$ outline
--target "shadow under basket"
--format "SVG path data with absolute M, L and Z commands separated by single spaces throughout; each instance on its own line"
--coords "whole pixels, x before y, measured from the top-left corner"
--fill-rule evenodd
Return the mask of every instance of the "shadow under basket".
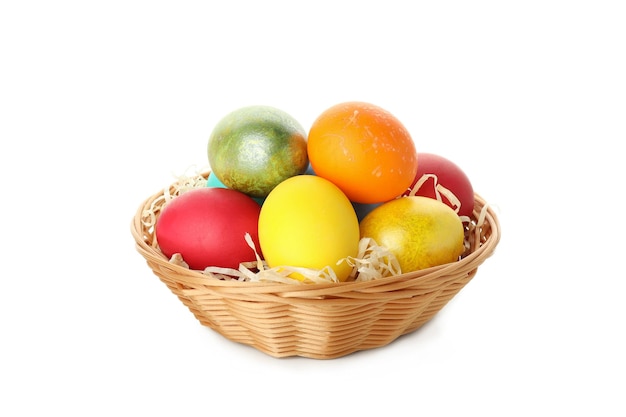
M 466 231 L 469 246 L 459 261 L 410 273 L 370 281 L 314 284 L 298 284 L 243 282 L 217 279 L 172 263 L 159 250 L 152 227 L 146 226 L 142 220 L 145 211 L 151 209 L 158 214 L 161 210 L 154 210 L 155 203 L 163 202 L 163 191 L 145 200 L 138 209 L 131 225 L 131 231 L 136 243 L 136 247 L 154 273 L 187 307 L 201 324 L 216 331 L 231 341 L 246 344 L 274 357 L 300 356 L 316 359 L 329 359 L 341 357 L 355 352 L 385 346 L 401 336 L 415 331 L 428 321 L 448 303 L 475 275 L 479 266 L 492 255 L 500 239 L 500 227 L 496 215 L 479 195 L 475 195 L 475 207 L 471 224 Z M 484 218 L 477 227 L 481 211 Z

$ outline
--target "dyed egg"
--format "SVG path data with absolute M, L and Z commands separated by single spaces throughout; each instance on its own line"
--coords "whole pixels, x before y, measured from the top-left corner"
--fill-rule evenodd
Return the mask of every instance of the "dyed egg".
M 357 255 L 360 236 L 358 219 L 352 204 L 343 192 L 335 185 L 326 179 L 312 175 L 298 175 L 290 178 L 282 182 L 269 193 L 261 209 L 258 228 L 260 245 L 266 261 L 270 267 L 292 266 L 320 270 L 328 267 L 332 268 L 340 281 L 345 281 L 351 272 L 351 267 L 344 262 L 337 265 L 338 260 Z
M 221 182 L 213 172 L 210 172 L 208 177 L 207 180 L 207 187 L 225 188 L 229 188 Z
M 243 192 L 253 197 L 264 198 L 279 183 L 287 178 L 304 173 L 309 163 L 307 152 L 306 132 L 297 120 L 289 114 L 275 107 L 260 105 L 252 105 L 237 109 L 224 116 L 216 125 L 210 135 L 207 148 L 209 164 L 216 175 L 227 187 Z
M 441 155 L 423 152 L 418 154 L 418 170 L 414 179 L 411 185 L 404 195 L 411 195 L 422 196 L 437 199 L 437 194 L 439 194 L 442 202 L 450 207 L 461 216 L 471 216 L 473 212 L 475 202 L 472 183 L 464 171 L 457 164 Z M 445 189 L 439 189 L 440 186 Z
M 207 180 L 207 187 L 224 188 L 228 188 L 226 185 L 221 182 L 213 172 L 210 172 L 208 177 Z M 264 198 L 258 197 L 253 197 L 253 198 L 259 205 L 263 204 L 264 200 Z
M 395 255 L 400 265 L 402 273 L 407 273 L 456 261 L 462 254 L 464 250 L 464 226 L 459 216 L 446 204 L 438 200 L 422 196 L 409 196 L 392 200 L 381 205 L 369 213 L 360 223 L 361 236 L 371 238 L 378 244 L 386 248 Z
M 382 204 L 383 203 L 375 203 L 369 204 L 352 202 L 353 207 L 357 215 L 359 222 L 370 212 Z
M 204 187 L 190 190 L 176 197 L 165 205 L 155 225 L 155 233 L 158 245 L 164 255 L 169 258 L 175 253 L 179 253 L 192 270 L 202 270 L 209 266 L 232 268 L 238 268 L 241 262 L 256 261 L 256 255 L 245 239 L 246 232 L 250 235 L 259 252 L 258 229 L 258 222 L 261 206 L 250 197 L 238 191 L 224 188 L 214 188 Z
M 371 103 L 361 102 L 343 102 L 330 107 L 320 114 L 311 126 L 307 140 L 307 150 L 310 163 L 317 175 L 331 181 L 339 187 L 351 201 L 368 204 L 385 202 L 396 197 L 404 192 L 414 178 L 418 165 L 415 144 L 408 130 L 401 121 L 388 111 Z

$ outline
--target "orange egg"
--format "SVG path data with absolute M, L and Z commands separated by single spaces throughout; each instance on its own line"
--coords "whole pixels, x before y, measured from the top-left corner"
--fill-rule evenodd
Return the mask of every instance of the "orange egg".
M 417 172 L 417 152 L 411 136 L 406 128 L 396 117 L 386 110 L 372 104 L 363 102 L 344 102 L 328 108 L 313 122 L 308 137 L 307 150 L 311 166 L 315 174 L 329 180 L 339 187 L 353 202 L 370 204 L 388 201 L 402 194 L 411 184 Z

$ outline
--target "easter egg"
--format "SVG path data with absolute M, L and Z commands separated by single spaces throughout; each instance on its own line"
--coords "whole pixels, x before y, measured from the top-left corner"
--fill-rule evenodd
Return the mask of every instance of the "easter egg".
M 217 177 L 214 172 L 210 172 L 208 177 L 207 180 L 206 186 L 209 187 L 224 188 L 228 188 L 227 186 L 220 181 Z M 257 197 L 253 197 L 253 198 L 259 205 L 263 204 L 264 200 L 264 198 Z
M 373 239 L 377 244 L 386 248 L 395 255 L 400 265 L 402 273 L 407 273 L 458 260 L 464 250 L 464 227 L 460 218 L 452 208 L 440 201 L 425 196 L 409 196 L 395 199 L 381 205 L 370 212 L 360 223 L 361 237 L 368 237 Z
M 260 245 L 266 261 L 270 267 L 288 266 L 309 268 L 319 270 L 329 267 L 333 270 L 340 281 L 345 281 L 351 272 L 351 267 L 345 262 L 337 263 L 344 258 L 358 255 L 359 227 L 357 216 L 347 196 L 335 185 L 326 179 L 312 175 L 299 175 L 287 179 L 274 188 L 267 197 L 261 209 L 258 228 Z
M 361 102 L 344 102 L 331 107 L 322 112 L 313 123 L 309 131 L 307 147 L 310 162 L 316 174 L 333 182 L 354 202 L 366 204 L 381 203 L 392 199 L 400 195 L 410 186 L 417 170 L 417 154 L 414 142 L 407 128 L 390 112 L 373 104 Z
M 353 207 L 357 215 L 358 220 L 360 221 L 368 214 L 374 209 L 382 204 L 383 203 L 375 203 L 369 204 L 352 202 Z
M 207 187 L 225 188 L 229 188 L 227 186 L 220 181 L 217 177 L 214 172 L 210 172 L 207 179 Z
M 306 140 L 306 132 L 296 119 L 282 110 L 269 106 L 254 105 L 236 109 L 222 118 L 216 125 L 210 135 L 207 148 L 208 159 L 212 170 L 220 181 L 228 187 L 242 192 L 253 197 L 263 198 L 278 184 L 287 178 L 304 173 L 309 165 Z
M 179 253 L 192 270 L 202 270 L 209 266 L 214 266 L 237 269 L 241 262 L 256 261 L 256 254 L 244 239 L 247 232 L 258 249 L 260 247 L 258 239 L 258 220 L 261 206 L 250 197 L 238 191 L 224 188 L 203 187 L 189 190 L 177 196 L 165 205 L 155 224 L 155 236 L 161 252 L 169 258 L 175 253 Z
M 442 201 L 453 209 L 461 216 L 471 216 L 474 208 L 474 192 L 472 184 L 465 172 L 455 163 L 449 159 L 437 154 L 422 152 L 418 154 L 418 170 L 414 179 L 411 185 L 404 195 L 415 195 L 428 197 Z

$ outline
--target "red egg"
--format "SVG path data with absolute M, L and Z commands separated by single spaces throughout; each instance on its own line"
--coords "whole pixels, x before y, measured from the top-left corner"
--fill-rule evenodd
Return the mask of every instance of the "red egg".
M 254 251 L 246 241 L 245 236 L 248 232 L 260 255 L 260 246 L 258 242 L 258 220 L 261 206 L 250 197 L 241 192 L 230 189 L 205 187 L 190 190 L 176 197 L 165 206 L 157 220 L 155 231 L 157 242 L 163 254 L 169 258 L 179 252 L 191 269 L 202 270 L 209 266 L 214 266 L 237 269 L 240 263 L 257 260 Z
M 442 201 L 456 211 L 461 216 L 471 216 L 474 208 L 474 193 L 472 185 L 468 177 L 462 169 L 456 164 L 450 160 L 440 155 L 429 153 L 418 153 L 418 169 L 414 180 L 409 190 L 403 195 L 418 195 L 437 199 L 438 192 Z

